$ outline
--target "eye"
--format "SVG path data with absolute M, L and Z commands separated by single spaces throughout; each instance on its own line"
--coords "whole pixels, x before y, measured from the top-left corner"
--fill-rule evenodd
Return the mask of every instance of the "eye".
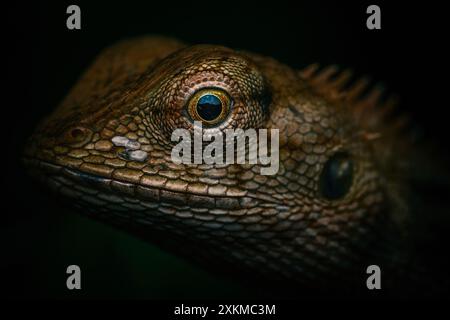
M 209 88 L 211 89 L 203 89 L 196 92 L 191 98 L 188 104 L 188 112 L 192 119 L 196 121 L 201 121 L 204 125 L 212 126 L 224 121 L 228 116 L 231 106 L 231 99 L 227 93 L 222 90 Z
M 322 196 L 330 200 L 333 200 L 341 198 L 347 194 L 352 184 L 353 176 L 353 162 L 349 155 L 345 153 L 337 153 L 330 158 L 325 164 L 320 177 L 320 191 Z

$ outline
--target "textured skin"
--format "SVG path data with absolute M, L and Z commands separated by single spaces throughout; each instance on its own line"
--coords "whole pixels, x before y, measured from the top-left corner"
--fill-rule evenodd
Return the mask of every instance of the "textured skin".
M 227 262 L 233 268 L 278 279 L 316 285 L 333 280 L 347 280 L 365 274 L 364 264 L 380 254 L 373 246 L 388 226 L 402 220 L 401 211 L 392 208 L 402 201 L 396 198 L 397 181 L 391 180 L 392 172 L 399 172 L 393 156 L 395 126 L 385 126 L 379 103 L 381 91 L 377 89 L 370 92 L 365 99 L 359 99 L 366 84 L 363 80 L 344 90 L 350 76 L 348 72 L 338 73 L 335 68 L 327 68 L 318 73 L 314 65 L 300 73 L 270 58 L 217 46 L 187 46 L 174 40 L 157 37 L 145 37 L 122 42 L 104 51 L 82 77 L 63 102 L 39 127 L 31 138 L 25 152 L 25 161 L 33 172 L 54 190 L 70 198 L 73 203 L 92 216 L 120 226 L 136 226 L 146 235 L 160 235 L 172 239 L 182 239 L 175 251 L 204 261 Z M 259 165 L 175 165 L 169 157 L 174 144 L 170 139 L 173 129 L 193 127 L 186 114 L 185 105 L 191 94 L 203 87 L 218 87 L 228 92 L 234 101 L 231 117 L 219 128 L 276 128 L 280 130 L 280 170 L 273 176 L 259 175 Z M 354 160 L 354 179 L 350 190 L 343 198 L 331 201 L 323 198 L 318 191 L 319 176 L 327 159 L 338 151 L 348 152 Z M 144 162 L 123 158 L 124 148 L 115 146 L 110 139 L 119 135 L 138 141 L 148 157 Z M 394 104 L 388 100 L 386 107 Z

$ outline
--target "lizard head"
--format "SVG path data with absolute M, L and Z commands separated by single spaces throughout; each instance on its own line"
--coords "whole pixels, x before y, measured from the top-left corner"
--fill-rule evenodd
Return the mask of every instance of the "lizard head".
M 355 119 L 356 109 L 349 107 L 355 89 L 343 98 L 339 95 L 342 76 L 330 81 L 330 70 L 317 74 L 311 70 L 300 73 L 270 58 L 217 46 L 202 45 L 187 47 L 175 42 L 158 38 L 146 38 L 125 42 L 105 51 L 85 74 L 64 101 L 39 127 L 31 138 L 25 153 L 25 160 L 31 170 L 53 189 L 93 216 L 121 225 L 138 225 L 151 233 L 158 230 L 182 240 L 183 246 L 259 271 L 299 279 L 316 279 L 333 274 L 341 274 L 358 258 L 358 250 L 370 242 L 372 229 L 382 215 L 386 200 L 378 158 L 382 158 L 368 141 L 369 132 Z M 270 151 L 279 158 L 274 174 L 261 174 L 261 163 L 180 163 L 173 160 L 173 150 L 181 142 L 173 138 L 174 130 L 183 129 L 194 138 L 197 124 L 202 124 L 203 135 L 211 136 L 229 129 L 277 130 L 279 147 Z M 212 155 L 227 151 L 215 149 Z M 201 148 L 206 149 L 208 143 L 203 142 Z M 247 148 L 254 144 L 250 138 Z

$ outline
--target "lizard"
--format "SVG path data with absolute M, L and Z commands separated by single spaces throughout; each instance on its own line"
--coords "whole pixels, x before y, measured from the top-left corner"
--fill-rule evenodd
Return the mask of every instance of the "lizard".
M 353 81 L 352 71 L 313 64 L 298 71 L 269 57 L 215 45 L 189 45 L 174 39 L 158 36 L 144 36 L 119 42 L 101 52 L 55 111 L 42 121 L 27 143 L 23 159 L 30 172 L 89 216 L 117 226 L 156 242 L 181 255 L 203 262 L 207 266 L 223 266 L 240 274 L 275 279 L 274 283 L 293 283 L 315 288 L 337 283 L 357 283 L 365 288 L 364 278 L 367 262 L 384 264 L 380 257 L 389 256 L 388 261 L 402 260 L 403 254 L 395 253 L 390 247 L 408 247 L 402 244 L 407 237 L 408 209 L 403 192 L 406 187 L 403 178 L 405 163 L 399 155 L 406 155 L 408 147 L 403 135 L 404 120 L 390 116 L 398 100 L 393 96 L 386 97 L 381 86 L 370 87 L 367 78 Z M 174 164 L 170 156 L 174 143 L 170 135 L 177 127 L 193 131 L 193 120 L 204 122 L 206 130 L 262 128 L 279 130 L 279 171 L 274 175 L 260 175 L 260 164 Z M 206 106 L 220 111 L 202 117 L 198 95 L 211 96 L 218 91 L 228 98 Z M 393 235 L 394 240 L 385 240 Z

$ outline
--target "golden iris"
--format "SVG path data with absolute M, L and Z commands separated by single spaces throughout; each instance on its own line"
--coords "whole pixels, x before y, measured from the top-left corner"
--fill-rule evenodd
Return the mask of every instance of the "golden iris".
M 225 91 L 219 89 L 209 88 L 197 91 L 190 99 L 188 105 L 188 110 L 189 114 L 194 121 L 201 121 L 204 125 L 213 126 L 225 120 L 230 110 L 231 104 L 231 100 L 229 96 Z

